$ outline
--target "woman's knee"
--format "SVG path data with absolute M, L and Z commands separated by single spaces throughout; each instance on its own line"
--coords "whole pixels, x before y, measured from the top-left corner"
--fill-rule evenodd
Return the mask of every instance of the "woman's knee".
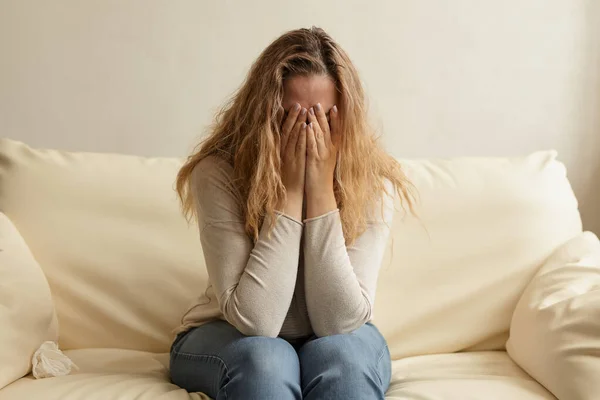
M 173 347 L 171 354 L 171 375 L 173 382 L 190 391 L 202 391 L 216 398 L 218 393 L 225 384 L 229 391 L 236 393 L 254 393 L 257 398 L 288 398 L 290 390 L 295 392 L 294 398 L 299 398 L 300 388 L 300 367 L 296 350 L 284 339 L 255 336 L 245 336 L 218 322 L 210 326 L 191 332 Z
M 359 362 L 361 349 L 357 348 L 357 341 L 347 334 L 324 337 L 315 339 L 305 344 L 298 353 L 302 368 L 310 368 L 314 365 L 327 365 L 329 369 L 335 366 L 350 368 L 354 364 Z
M 286 341 L 280 338 L 272 338 L 256 336 L 245 337 L 237 341 L 228 348 L 224 355 L 230 374 L 234 374 L 239 371 L 243 371 L 245 375 L 249 375 L 266 379 L 277 379 L 281 378 L 290 379 L 294 377 L 299 377 L 300 371 L 300 363 L 295 349 Z
M 318 338 L 305 344 L 300 350 L 298 354 L 303 369 L 313 369 L 319 365 L 326 365 L 331 369 L 337 369 L 343 374 L 361 373 L 365 370 L 372 370 L 388 353 L 387 345 L 384 338 L 380 335 L 378 330 L 373 325 L 365 325 L 354 332 L 347 334 L 342 334 Z
M 383 399 L 389 385 L 391 366 L 388 349 L 384 339 L 374 337 L 370 332 L 362 332 L 357 335 L 356 331 L 349 334 L 335 335 L 315 339 L 305 344 L 298 353 L 302 372 L 301 382 L 304 398 L 308 399 L 333 398 L 358 399 Z

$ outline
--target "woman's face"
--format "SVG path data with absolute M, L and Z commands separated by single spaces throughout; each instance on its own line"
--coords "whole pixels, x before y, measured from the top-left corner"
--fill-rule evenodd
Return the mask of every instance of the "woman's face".
M 312 75 L 310 76 L 294 76 L 284 81 L 284 90 L 283 105 L 286 117 L 290 109 L 297 103 L 302 107 L 308 109 L 315 106 L 320 103 L 329 120 L 329 111 L 337 103 L 337 94 L 334 83 L 330 77 L 323 75 Z

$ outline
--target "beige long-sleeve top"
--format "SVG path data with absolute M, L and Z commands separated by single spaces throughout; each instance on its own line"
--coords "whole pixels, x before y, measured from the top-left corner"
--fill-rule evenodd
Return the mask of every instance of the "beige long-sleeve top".
M 367 230 L 350 246 L 346 247 L 338 209 L 313 218 L 297 220 L 277 210 L 276 223 L 269 239 L 267 235 L 268 223 L 264 223 L 254 244 L 245 232 L 242 207 L 244 203 L 233 181 L 233 168 L 225 160 L 211 156 L 204 159 L 195 167 L 191 180 L 197 207 L 201 242 L 209 277 L 209 287 L 193 303 L 182 319 L 182 324 L 175 332 L 181 332 L 214 319 L 225 319 L 244 334 L 274 337 L 295 338 L 311 335 L 323 336 L 350 332 L 372 319 L 378 273 L 385 250 L 394 212 L 394 196 L 385 196 L 383 218 L 379 206 L 369 214 Z

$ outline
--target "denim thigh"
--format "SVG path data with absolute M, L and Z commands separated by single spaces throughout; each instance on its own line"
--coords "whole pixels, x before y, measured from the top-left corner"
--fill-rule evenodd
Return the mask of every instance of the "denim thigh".
M 226 385 L 233 378 L 242 374 L 248 378 L 263 376 L 273 376 L 297 383 L 299 389 L 299 362 L 294 348 L 283 339 L 244 335 L 226 321 L 218 320 L 207 323 L 178 335 L 171 348 L 170 357 L 170 369 L 172 382 L 190 392 L 201 392 L 213 398 L 237 398 L 234 393 L 222 393 L 228 387 L 233 391 L 237 385 L 233 384 Z M 247 392 L 252 392 L 251 386 Z
M 310 381 L 319 381 L 330 370 L 341 370 L 346 372 L 359 370 L 360 375 L 367 375 L 372 377 L 372 381 L 384 392 L 388 389 L 391 378 L 391 358 L 387 342 L 375 325 L 368 322 L 351 333 L 314 338 L 305 343 L 298 351 L 302 372 L 303 388 Z M 345 382 L 343 386 L 351 389 L 353 382 Z M 342 374 L 350 380 L 350 374 Z

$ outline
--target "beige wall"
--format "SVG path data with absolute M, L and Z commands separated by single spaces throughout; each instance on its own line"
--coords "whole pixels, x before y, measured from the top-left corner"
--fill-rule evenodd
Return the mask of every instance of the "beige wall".
M 600 2 L 593 0 L 465 0 L 313 1 L 260 1 L 58 0 L 52 1 L 0 0 L 0 134 L 37 145 L 82 150 L 127 152 L 145 155 L 183 155 L 189 150 L 219 103 L 238 86 L 252 60 L 264 46 L 285 30 L 313 24 L 324 27 L 348 50 L 360 71 L 370 96 L 373 113 L 384 134 L 383 139 L 390 152 L 399 157 L 475 155 L 517 155 L 539 149 L 556 148 L 568 167 L 587 228 L 600 231 Z

